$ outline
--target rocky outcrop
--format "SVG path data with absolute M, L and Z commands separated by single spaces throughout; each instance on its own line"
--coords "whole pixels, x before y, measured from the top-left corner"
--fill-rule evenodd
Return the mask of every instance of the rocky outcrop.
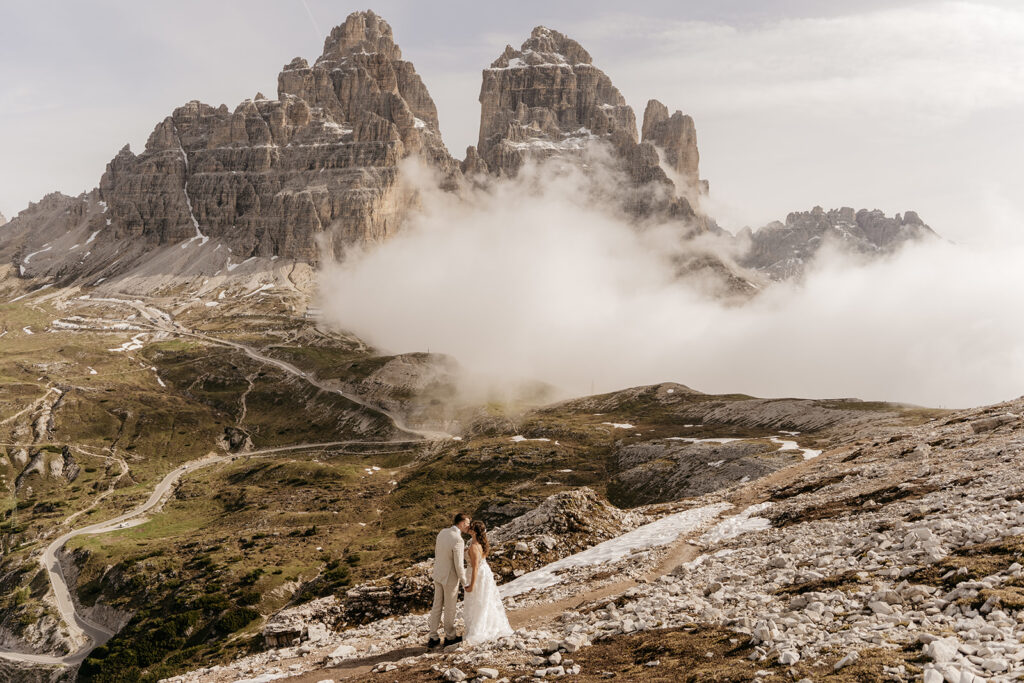
M 459 430 L 462 407 L 458 398 L 461 369 L 452 357 L 441 354 L 433 354 L 418 352 L 353 361 L 344 366 L 347 381 L 338 381 L 338 386 L 362 398 L 375 406 L 401 417 L 404 424 L 416 429 Z
M 192 101 L 180 107 L 156 126 L 139 155 L 126 145 L 108 164 L 97 191 L 78 198 L 50 195 L 20 214 L 0 237 L 0 257 L 11 260 L 20 276 L 113 276 L 101 269 L 119 261 L 121 271 L 163 246 L 204 247 L 205 275 L 228 271 L 252 256 L 318 263 L 321 253 L 338 256 L 351 246 L 385 239 L 398 228 L 416 196 L 398 182 L 398 163 L 414 155 L 439 170 L 446 186 L 454 186 L 461 170 L 442 144 L 435 105 L 411 62 L 403 60 L 389 25 L 371 11 L 353 13 L 326 38 L 323 53 L 312 66 L 300 57 L 287 64 L 279 75 L 277 100 L 258 94 L 232 109 Z M 181 269 L 183 255 L 178 254 L 163 267 Z M 214 258 L 207 253 L 223 248 Z
M 73 197 L 57 192 L 48 194 L 37 202 L 32 202 L 0 230 L 0 261 L 11 263 L 17 276 L 27 278 L 43 272 L 60 277 L 73 266 L 87 266 L 92 260 L 92 242 L 85 248 L 89 235 L 88 226 L 94 223 L 103 224 L 102 219 L 98 219 L 102 212 L 97 191 Z
M 846 251 L 872 256 L 891 253 L 910 241 L 936 237 L 935 233 L 912 211 L 889 217 L 879 210 L 855 210 L 848 207 L 826 211 L 819 206 L 810 211 L 789 213 L 784 223 L 776 221 L 761 228 L 755 232 L 745 229 L 739 235 L 740 239 L 750 241 L 749 250 L 740 262 L 744 265 L 762 271 L 776 281 L 801 276 L 808 264 L 824 244 L 831 244 Z
M 659 101 L 653 99 L 648 102 L 645 110 L 642 128 L 642 140 L 654 144 L 660 151 L 663 161 L 671 171 L 670 176 L 677 185 L 677 189 L 690 199 L 691 203 L 697 205 L 700 195 L 707 194 L 709 187 L 708 182 L 699 178 L 699 153 L 697 145 L 695 125 L 692 118 L 678 110 L 669 117 L 668 108 Z
M 534 509 L 492 531 L 489 538 L 494 545 L 499 546 L 509 542 L 527 542 L 531 539 L 542 537 L 554 537 L 558 545 L 567 545 L 574 551 L 620 535 L 646 521 L 642 514 L 620 510 L 602 499 L 590 488 L 583 487 L 551 495 Z M 582 541 L 578 537 L 586 537 Z
M 640 217 L 656 213 L 688 219 L 695 218 L 695 211 L 662 168 L 655 145 L 670 141 L 671 132 L 667 126 L 654 127 L 659 131 L 651 141 L 638 141 L 635 113 L 606 74 L 593 65 L 591 56 L 574 39 L 539 25 L 518 50 L 510 46 L 484 71 L 480 96 L 481 124 L 477 150 L 467 150 L 466 168 L 483 168 L 476 160 L 477 154 L 492 174 L 513 177 L 527 160 L 561 156 L 581 156 L 594 141 L 609 144 L 620 171 L 625 173 L 634 190 L 627 199 L 627 210 Z M 673 141 L 673 154 L 678 158 L 677 141 Z
M 6 225 L 7 221 L 7 220 L 3 213 L 0 213 L 0 226 Z
M 792 464 L 801 458 L 797 455 L 778 452 L 778 446 L 769 442 L 743 441 L 725 443 L 707 442 L 690 442 L 675 440 L 660 439 L 633 444 L 622 444 L 616 448 L 615 458 L 618 471 L 609 484 L 609 497 L 618 505 L 640 505 L 676 501 L 709 493 L 743 482 L 755 480 Z
M 155 244 L 218 239 L 230 248 L 238 261 L 252 256 L 281 257 L 316 263 L 321 240 L 328 253 L 339 255 L 350 245 L 382 240 L 395 231 L 412 200 L 397 184 L 397 164 L 407 156 L 418 154 L 450 176 L 458 169 L 441 142 L 435 105 L 411 63 L 403 60 L 389 25 L 370 11 L 352 14 L 326 38 L 323 53 L 312 66 L 297 57 L 278 76 L 278 99 L 253 98 L 230 110 L 193 101 L 179 108 L 157 126 L 138 157 L 126 147 L 111 162 L 99 185 L 102 197 L 110 206 L 110 239 L 142 239 Z
M 305 641 L 314 643 L 319 642 L 338 625 L 341 614 L 340 604 L 335 596 L 328 596 L 298 606 L 285 609 L 272 616 L 263 627 L 262 632 L 265 646 L 271 648 L 285 647 Z

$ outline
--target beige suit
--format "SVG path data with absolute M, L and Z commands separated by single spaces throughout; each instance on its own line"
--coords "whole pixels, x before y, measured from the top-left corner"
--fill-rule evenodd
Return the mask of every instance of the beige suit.
M 446 638 L 450 639 L 456 637 L 455 622 L 456 606 L 459 583 L 467 584 L 464 562 L 464 541 L 458 528 L 452 526 L 441 531 L 437 537 L 435 547 L 435 562 L 433 571 L 434 587 L 434 600 L 428 623 L 430 637 L 436 637 L 438 627 L 443 613 L 443 622 Z

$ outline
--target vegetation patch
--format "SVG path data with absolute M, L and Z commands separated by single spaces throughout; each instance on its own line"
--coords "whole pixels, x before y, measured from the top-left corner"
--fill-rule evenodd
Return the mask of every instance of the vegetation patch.
M 864 584 L 858 576 L 858 572 L 848 571 L 842 574 L 811 581 L 791 584 L 777 590 L 775 594 L 786 595 L 798 595 L 810 592 L 822 592 L 832 590 L 856 591 L 864 587 Z
M 864 504 L 872 500 L 879 505 L 884 505 L 899 501 L 914 500 L 939 490 L 940 486 L 933 484 L 912 485 L 904 484 L 881 488 L 851 497 L 801 508 L 784 511 L 772 517 L 773 526 L 782 527 L 824 519 L 831 519 L 841 517 L 861 511 Z
M 847 474 L 836 474 L 817 479 L 812 481 L 801 481 L 779 488 L 773 489 L 770 494 L 770 501 L 776 501 L 784 500 L 808 493 L 812 493 L 827 487 L 841 482 L 846 478 Z
M 918 583 L 940 587 L 949 590 L 964 581 L 976 581 L 1005 570 L 1014 563 L 1024 564 L 1024 535 L 1010 536 L 995 543 L 960 548 L 940 561 L 917 570 L 908 580 Z M 1003 603 L 1007 608 L 1020 609 L 1010 606 L 1024 600 L 1024 594 L 1018 589 L 1024 586 L 1024 581 L 1018 579 L 1008 582 L 1005 594 L 998 597 L 1005 599 L 1011 604 Z

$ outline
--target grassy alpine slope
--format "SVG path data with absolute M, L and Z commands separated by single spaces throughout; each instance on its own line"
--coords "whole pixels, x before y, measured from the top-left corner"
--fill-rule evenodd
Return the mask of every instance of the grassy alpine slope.
M 509 509 L 530 509 L 552 493 L 587 486 L 621 506 L 678 499 L 706 469 L 693 466 L 710 458 L 726 459 L 733 468 L 716 485 L 749 473 L 764 474 L 801 458 L 768 440 L 782 430 L 802 431 L 801 445 L 821 448 L 841 441 L 866 424 L 920 422 L 931 413 L 889 405 L 786 400 L 768 401 L 741 395 L 710 396 L 670 383 L 575 400 L 526 411 L 498 404 L 449 410 L 455 373 L 451 360 L 423 355 L 384 357 L 348 336 L 324 330 L 262 298 L 244 306 L 235 299 L 200 316 L 194 306 L 174 311 L 175 331 L 156 327 L 126 304 L 39 296 L 0 306 L 3 322 L 0 473 L 4 494 L 0 507 L 5 539 L 0 575 L 6 597 L 3 632 L 28 649 L 58 653 L 71 650 L 46 599 L 49 585 L 34 558 L 59 530 L 111 518 L 142 502 L 164 474 L 207 453 L 234 451 L 235 458 L 184 476 L 174 493 L 144 524 L 101 535 L 77 537 L 64 548 L 83 608 L 114 609 L 124 627 L 109 643 L 93 652 L 79 672 L 83 681 L 153 680 L 261 647 L 258 631 L 265 618 L 283 606 L 334 593 L 430 557 L 435 532 L 459 508 L 494 523 L 507 522 Z M 241 343 L 288 362 L 319 381 L 372 392 L 369 398 L 421 421 L 434 417 L 460 428 L 460 440 L 411 442 L 382 414 L 218 342 L 217 338 Z M 681 442 L 672 438 L 742 437 L 742 446 Z M 344 441 L 369 442 L 306 447 L 262 454 L 265 449 Z M 138 347 L 114 351 L 140 333 Z M 44 463 L 37 471 L 24 472 L 33 458 Z M 72 480 L 64 453 L 79 467 Z M 137 329 L 108 331 L 117 322 Z

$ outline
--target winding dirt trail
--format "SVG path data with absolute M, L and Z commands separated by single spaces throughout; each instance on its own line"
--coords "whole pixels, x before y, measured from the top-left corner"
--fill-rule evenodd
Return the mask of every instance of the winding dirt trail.
M 197 338 L 212 344 L 228 347 L 241 351 L 254 360 L 266 364 L 272 365 L 289 374 L 302 379 L 311 385 L 323 391 L 336 394 L 355 404 L 386 417 L 398 431 L 427 440 L 437 440 L 448 439 L 452 436 L 445 432 L 418 429 L 409 426 L 398 414 L 370 402 L 360 396 L 330 384 L 288 362 L 267 355 L 245 344 L 194 331 L 173 320 L 171 315 L 154 306 L 145 304 L 139 300 L 115 299 L 96 299 L 96 300 L 127 305 L 136 310 L 155 329 L 172 335 Z
M 69 541 L 78 536 L 100 534 L 143 523 L 142 515 L 160 504 L 184 474 L 237 457 L 256 457 L 294 450 L 351 445 L 398 446 L 451 438 L 448 433 L 410 428 L 397 414 L 372 404 L 358 396 L 329 385 L 288 362 L 270 357 L 247 345 L 190 330 L 175 322 L 170 314 L 141 300 L 103 297 L 94 300 L 106 303 L 114 303 L 130 307 L 144 318 L 152 329 L 177 336 L 197 338 L 212 344 L 238 349 L 256 361 L 274 366 L 287 373 L 302 379 L 320 390 L 336 394 L 362 407 L 386 417 L 398 431 L 415 438 L 383 441 L 365 440 L 347 440 L 289 445 L 236 454 L 210 454 L 175 468 L 158 483 L 147 500 L 129 511 L 110 519 L 66 532 L 47 545 L 40 559 L 52 586 L 56 607 L 70 634 L 72 642 L 85 642 L 78 650 L 63 656 L 38 655 L 0 648 L 0 658 L 16 661 L 49 665 L 76 665 L 82 662 L 92 650 L 108 641 L 115 634 L 77 611 L 56 553 Z M 46 394 L 23 411 L 5 420 L 7 422 L 34 408 L 55 389 L 48 388 Z M 70 515 L 63 523 L 68 523 L 86 510 Z M 121 477 L 127 472 L 127 464 L 118 458 L 122 468 Z
M 341 441 L 296 444 L 234 454 L 220 454 L 212 453 L 179 466 L 165 476 L 156 486 L 147 500 L 134 508 L 111 519 L 66 532 L 47 545 L 39 561 L 46 571 L 52 587 L 57 609 L 71 634 L 73 641 L 87 641 L 76 651 L 63 656 L 38 655 L 0 648 L 0 657 L 11 660 L 38 664 L 67 666 L 80 664 L 93 649 L 107 642 L 115 634 L 105 627 L 92 621 L 77 611 L 57 556 L 61 548 L 70 540 L 78 536 L 100 534 L 145 523 L 144 515 L 162 503 L 182 476 L 209 466 L 229 461 L 237 457 L 259 457 L 290 451 L 350 445 L 377 445 L 420 444 L 421 440 L 407 441 L 362 441 L 347 440 Z

